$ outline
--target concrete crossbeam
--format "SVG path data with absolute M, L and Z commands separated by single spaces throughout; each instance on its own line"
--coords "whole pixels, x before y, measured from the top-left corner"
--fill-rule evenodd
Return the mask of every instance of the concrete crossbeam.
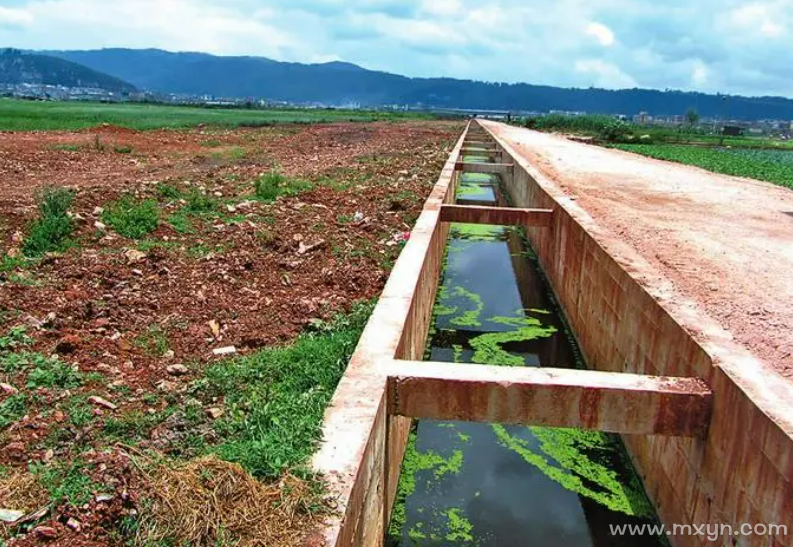
M 481 147 L 483 146 L 492 147 L 495 145 L 495 142 L 491 140 L 465 140 L 463 147 Z
M 587 429 L 626 434 L 701 437 L 707 433 L 712 404 L 712 392 L 702 380 L 694 378 L 674 378 L 580 370 L 498 367 L 441 363 L 396 361 L 388 382 L 390 414 L 426 419 L 513 424 Z
M 533 209 L 507 208 L 487 206 L 448 205 L 441 205 L 440 222 L 457 222 L 506 226 L 527 226 L 550 227 L 553 220 L 553 211 L 548 209 Z
M 464 155 L 484 154 L 491 155 L 502 154 L 498 149 L 491 147 L 484 147 L 480 148 L 474 147 L 467 147 L 462 149 L 461 153 Z
M 497 174 L 512 174 L 514 164 L 465 162 L 460 161 L 456 163 L 455 170 L 470 173 Z

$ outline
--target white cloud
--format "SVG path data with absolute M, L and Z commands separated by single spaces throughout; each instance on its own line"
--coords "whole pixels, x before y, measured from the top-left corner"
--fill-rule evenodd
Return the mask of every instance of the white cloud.
M 21 9 L 8 8 L 0 6 L 0 27 L 22 27 L 30 25 L 34 20 L 33 16 L 28 11 Z
M 637 82 L 628 74 L 622 71 L 618 66 L 600 59 L 580 59 L 575 62 L 575 71 L 583 75 L 590 76 L 595 79 L 591 82 L 595 86 L 609 89 L 632 88 L 637 86 Z
M 311 62 L 336 59 L 358 63 L 369 68 L 417 76 L 442 76 L 580 87 L 592 86 L 676 88 L 750 94 L 793 94 L 787 76 L 793 56 L 788 37 L 793 26 L 793 0 L 595 0 L 557 0 L 551 3 L 538 0 L 0 0 L 0 44 L 31 49 L 82 49 L 104 47 L 156 47 L 172 50 L 195 50 L 228 55 L 259 55 L 281 60 Z
M 203 51 L 221 54 L 233 54 L 256 51 L 263 55 L 279 56 L 282 49 L 293 44 L 293 37 L 268 23 L 273 13 L 262 9 L 248 15 L 209 2 L 189 0 L 127 0 L 110 2 L 94 0 L 47 0 L 31 2 L 27 9 L 55 35 L 68 35 L 73 40 L 79 37 L 80 29 L 87 28 L 95 34 L 99 31 L 102 37 L 99 42 L 87 47 L 105 47 L 114 45 L 134 47 L 151 47 L 187 51 Z M 47 47 L 58 48 L 60 44 L 52 43 Z
M 705 88 L 709 81 L 710 73 L 708 67 L 702 62 L 698 60 L 694 64 L 691 76 L 691 82 L 693 87 L 699 89 Z
M 609 47 L 613 45 L 615 41 L 615 36 L 612 30 L 604 24 L 596 22 L 592 22 L 587 27 L 586 34 L 595 38 L 595 39 L 602 47 Z
M 423 0 L 421 4 L 421 11 L 429 15 L 438 16 L 453 16 L 461 13 L 463 6 L 459 0 Z

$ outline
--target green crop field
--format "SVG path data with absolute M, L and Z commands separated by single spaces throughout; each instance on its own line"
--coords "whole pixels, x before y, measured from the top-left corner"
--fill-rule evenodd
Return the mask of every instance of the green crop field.
M 192 127 L 202 124 L 227 127 L 262 126 L 286 123 L 312 123 L 354 121 L 362 122 L 430 118 L 429 115 L 417 113 L 397 113 L 389 112 L 327 109 L 274 109 L 210 108 L 139 104 L 113 104 L 70 102 L 43 102 L 0 99 L 0 131 L 67 130 L 75 130 L 93 127 L 105 123 L 137 130 Z
M 773 183 L 793 189 L 793 150 L 768 150 L 720 148 L 679 145 L 667 145 L 617 144 L 612 147 L 659 159 L 697 166 L 713 172 L 757 179 Z

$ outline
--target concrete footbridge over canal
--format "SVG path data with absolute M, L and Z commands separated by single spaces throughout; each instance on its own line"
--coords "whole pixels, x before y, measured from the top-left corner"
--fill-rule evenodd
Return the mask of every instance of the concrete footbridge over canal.
M 780 525 L 793 533 L 793 388 L 775 357 L 724 328 L 725 318 L 690 296 L 692 280 L 676 280 L 646 256 L 641 238 L 662 238 L 673 247 L 681 229 L 667 217 L 689 211 L 673 200 L 689 201 L 704 185 L 720 183 L 697 171 L 689 188 L 685 174 L 658 162 L 635 167 L 630 156 L 476 119 L 459 139 L 388 282 L 325 417 L 324 440 L 313 467 L 325 476 L 338 509 L 312 543 L 337 547 L 394 545 L 561 546 L 729 545 L 778 547 L 791 544 L 787 535 L 739 534 L 744 525 Z M 631 198 L 625 180 L 643 188 L 645 215 L 598 222 L 591 215 Z M 614 525 L 691 525 L 691 533 L 615 537 Z M 596 180 L 578 177 L 577 185 L 548 173 L 562 173 L 577 157 Z M 642 183 L 666 172 L 676 196 Z M 769 253 L 778 250 L 784 266 L 787 255 L 784 232 L 768 242 Z M 778 204 L 793 211 L 793 199 L 780 191 Z M 691 240 L 716 229 L 705 214 L 703 228 Z M 720 525 L 718 538 L 695 531 L 711 530 Z M 662 251 L 652 259 L 670 263 Z

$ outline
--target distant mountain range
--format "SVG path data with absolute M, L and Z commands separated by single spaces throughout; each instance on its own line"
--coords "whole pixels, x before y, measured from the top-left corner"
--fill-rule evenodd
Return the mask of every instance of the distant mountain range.
M 545 112 L 553 110 L 632 115 L 643 111 L 653 115 L 681 115 L 693 107 L 704 117 L 728 117 L 734 119 L 793 119 L 793 100 L 779 97 L 750 97 L 712 95 L 689 92 L 636 89 L 621 90 L 573 89 L 527 84 L 504 84 L 442 78 L 412 78 L 365 69 L 353 64 L 338 62 L 319 64 L 284 63 L 261 57 L 223 57 L 200 53 L 174 53 L 161 50 L 103 49 L 83 51 L 47 51 L 10 59 L 9 68 L 0 69 L 0 82 L 10 76 L 19 79 L 25 76 L 64 82 L 94 82 L 105 88 L 128 89 L 133 87 L 150 92 L 236 98 L 264 98 L 277 101 L 334 105 L 357 103 L 363 106 L 402 105 L 423 105 L 427 107 Z M 75 64 L 55 65 L 52 57 Z
M 0 83 L 7 84 L 24 84 L 57 85 L 73 88 L 96 88 L 119 93 L 128 93 L 137 91 L 134 86 L 120 79 L 65 59 L 47 55 L 23 52 L 15 49 L 0 50 Z

